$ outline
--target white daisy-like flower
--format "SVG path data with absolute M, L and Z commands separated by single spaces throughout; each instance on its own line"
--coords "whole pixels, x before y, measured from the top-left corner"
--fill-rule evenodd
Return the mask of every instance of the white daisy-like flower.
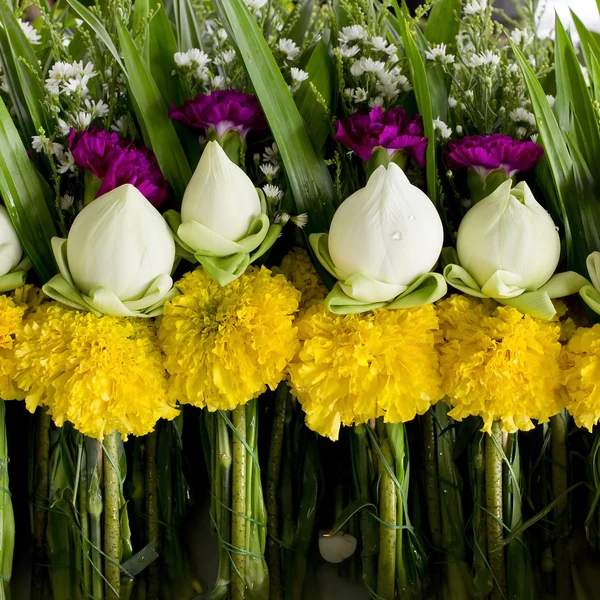
M 279 166 L 269 163 L 265 163 L 260 165 L 260 169 L 263 174 L 269 179 L 275 177 L 279 170 Z
M 487 0 L 471 0 L 464 6 L 464 11 L 466 15 L 474 15 L 479 13 L 483 13 L 487 8 Z
M 273 219 L 273 223 L 275 224 L 279 224 L 283 226 L 284 226 L 288 223 L 290 219 L 290 215 L 286 212 L 281 211 L 277 211 L 274 215 Z
M 359 40 L 366 40 L 368 36 L 366 30 L 360 25 L 345 26 L 339 34 L 338 39 L 340 44 L 347 44 L 352 41 Z
M 65 82 L 63 88 L 64 92 L 68 95 L 75 94 L 79 94 L 84 97 L 90 92 L 87 85 L 88 81 L 88 77 L 77 74 L 76 76 L 69 79 Z
M 383 106 L 384 104 L 384 98 L 381 96 L 376 96 L 376 97 L 369 99 L 369 100 L 368 104 L 370 108 L 374 108 L 376 106 Z
M 84 111 L 79 111 L 71 117 L 75 128 L 80 130 L 87 129 L 91 123 L 92 119 L 92 115 L 88 112 Z
M 538 133 L 535 133 L 530 136 L 531 141 L 534 141 L 532 142 L 537 143 L 538 137 Z
M 92 119 L 105 117 L 109 113 L 109 108 L 107 104 L 101 100 L 97 101 L 86 99 L 85 101 L 85 105 L 89 112 L 91 113 Z
M 519 72 L 519 68 L 517 64 L 515 63 L 511 63 L 508 67 L 507 69 L 508 73 L 513 74 L 515 74 Z
M 350 72 L 352 76 L 356 78 L 357 77 L 361 76 L 363 73 L 363 68 L 360 62 L 360 60 L 355 60 L 351 66 L 350 68 Z
M 301 69 L 294 67 L 292 67 L 290 71 L 291 77 L 294 82 L 299 83 L 306 81 L 309 77 L 308 73 Z
M 354 96 L 354 102 L 357 103 L 365 102 L 367 100 L 368 96 L 368 91 L 363 88 L 359 87 L 355 89 Z
M 448 106 L 451 108 L 455 108 L 457 105 L 457 101 L 454 97 L 450 96 L 448 98 Z
M 73 74 L 73 69 L 71 64 L 63 61 L 57 61 L 52 66 L 48 72 L 46 82 L 46 88 L 51 94 L 60 95 L 61 87 Z
M 518 28 L 511 31 L 509 35 L 510 38 L 516 45 L 525 46 L 529 45 L 534 39 L 534 33 L 526 29 L 518 29 Z
M 75 171 L 75 163 L 74 158 L 70 150 L 68 149 L 57 156 L 59 163 L 58 171 L 60 174 L 64 174 L 70 171 Z
M 271 146 L 267 146 L 264 151 L 262 159 L 264 163 L 270 163 L 279 166 L 280 162 L 279 157 L 279 153 L 277 145 L 274 141 Z
M 531 126 L 535 126 L 535 122 L 536 123 L 534 114 L 522 107 L 518 107 L 509 113 L 509 117 L 513 122 L 520 123 L 526 123 Z
M 223 89 L 225 86 L 225 79 L 222 75 L 218 75 L 214 77 L 213 77 L 211 81 L 211 86 L 213 90 Z
M 344 92 L 344 96 L 351 99 L 354 95 L 354 89 L 352 88 L 345 88 L 343 94 Z
M 300 54 L 300 49 L 293 40 L 286 38 L 281 38 L 278 43 L 278 47 L 280 51 L 286 55 L 286 60 L 291 61 L 295 59 Z
M 122 116 L 115 120 L 115 122 L 110 126 L 111 130 L 123 135 L 125 134 L 125 124 L 124 117 Z
M 489 50 L 484 53 L 475 54 L 475 53 L 468 55 L 465 60 L 465 65 L 470 68 L 475 68 L 490 65 L 495 66 L 499 64 L 500 60 L 500 56 L 496 54 L 490 50 Z
M 55 142 L 51 139 L 44 136 L 32 136 L 32 148 L 38 153 L 44 152 L 48 155 L 59 155 L 65 150 L 62 144 Z
M 428 60 L 442 64 L 450 64 L 455 62 L 455 56 L 451 54 L 446 54 L 447 49 L 446 44 L 441 44 L 432 46 L 429 50 L 425 52 L 425 55 Z
M 438 118 L 434 119 L 433 122 L 435 130 L 439 135 L 441 139 L 449 139 L 452 133 L 452 129 L 444 122 Z
M 305 227 L 308 223 L 308 217 L 307 213 L 301 213 L 301 214 L 291 217 L 291 221 L 299 228 L 301 229 Z
M 29 42 L 33 45 L 39 45 L 41 42 L 41 35 L 33 27 L 30 23 L 23 20 L 19 18 L 17 19 L 22 30 Z
M 467 90 L 465 93 L 465 95 L 468 99 L 473 100 L 474 98 L 474 91 L 472 90 Z
M 68 194 L 66 194 L 61 197 L 60 205 L 61 203 L 61 209 L 66 211 L 67 210 L 73 205 L 74 201 L 74 197 Z
M 398 88 L 395 82 L 383 83 L 379 82 L 376 86 L 376 90 L 385 98 L 392 99 L 396 97 L 398 93 Z
M 369 42 L 370 44 L 375 50 L 380 51 L 386 51 L 388 46 L 388 43 L 386 39 L 380 36 L 374 36 Z
M 219 40 L 222 41 L 226 40 L 228 36 L 226 31 L 224 28 L 220 28 L 216 31 L 216 35 Z
M 245 0 L 246 5 L 253 11 L 258 11 L 262 8 L 267 4 L 267 0 Z
M 357 46 L 348 46 L 344 45 L 339 47 L 339 51 L 342 57 L 347 58 L 351 58 L 355 56 L 360 50 L 361 49 Z
M 463 131 L 463 129 L 462 125 L 458 124 L 457 126 L 456 124 L 456 132 L 458 135 L 462 135 Z
M 193 48 L 185 52 L 178 52 L 174 54 L 174 60 L 177 66 L 183 68 L 188 67 L 192 69 L 196 69 L 206 67 L 211 61 L 210 57 L 206 53 L 201 50 L 196 48 Z
M 355 62 L 359 64 L 363 72 L 368 73 L 382 73 L 385 69 L 385 63 L 378 61 L 372 59 L 367 57 L 363 57 Z
M 519 138 L 524 138 L 527 134 L 528 129 L 522 126 L 520 126 L 516 128 L 516 137 Z
M 40 153 L 44 150 L 45 142 L 46 141 L 41 138 L 42 137 L 37 135 L 32 137 L 32 149 L 38 153 Z
M 550 94 L 546 95 L 546 98 L 551 107 L 553 107 L 555 103 L 555 97 L 552 95 L 548 95 Z
M 386 49 L 386 53 L 391 57 L 392 57 L 393 61 L 396 62 L 399 60 L 397 56 L 397 46 L 393 44 L 390 44 Z
M 71 64 L 72 73 L 70 74 L 73 76 L 87 77 L 86 82 L 97 74 L 94 70 L 94 65 L 92 62 L 88 61 L 84 67 L 83 61 L 76 61 Z
M 58 118 L 58 129 L 61 135 L 66 136 L 70 133 L 70 127 L 62 118 Z
M 278 186 L 271 184 L 265 184 L 262 189 L 267 199 L 278 200 L 283 196 L 283 192 Z

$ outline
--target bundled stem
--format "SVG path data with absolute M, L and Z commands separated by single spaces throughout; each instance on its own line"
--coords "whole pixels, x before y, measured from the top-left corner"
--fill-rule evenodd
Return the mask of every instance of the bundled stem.
M 437 550 L 442 549 L 442 531 L 440 501 L 438 486 L 437 450 L 436 439 L 436 430 L 433 415 L 434 408 L 430 408 L 425 414 L 421 416 L 421 429 L 423 437 L 424 451 L 425 479 L 425 492 L 426 498 L 428 519 L 432 545 Z
M 78 435 L 77 443 L 78 449 L 78 455 L 76 475 L 77 481 L 77 492 L 75 495 L 77 499 L 79 521 L 81 532 L 81 542 L 83 553 L 83 581 L 84 593 L 90 597 L 92 593 L 92 575 L 90 539 L 90 530 L 88 512 L 88 482 L 87 457 L 84 446 L 84 440 L 82 435 Z
M 486 436 L 486 507 L 488 512 L 487 519 L 487 532 L 488 554 L 489 563 L 495 580 L 495 584 L 491 596 L 492 600 L 500 600 L 507 597 L 507 590 L 504 551 L 502 480 L 502 434 L 499 422 L 494 422 L 492 426 L 492 433 Z
M 86 448 L 88 475 L 87 511 L 90 519 L 91 562 L 92 591 L 94 600 L 104 600 L 104 583 L 102 567 L 102 524 L 101 520 L 103 508 L 102 486 L 103 482 L 103 454 L 101 443 L 91 438 L 86 438 Z
M 12 574 L 12 568 L 15 538 L 15 524 L 12 501 L 9 489 L 8 456 L 4 401 L 0 399 L 0 599 L 10 599 L 10 585 Z
M 158 497 L 156 465 L 157 451 L 157 433 L 154 431 L 146 436 L 145 460 L 146 474 L 145 480 L 146 498 L 147 528 L 147 538 L 149 542 L 155 540 L 157 544 L 157 550 L 160 555 L 159 536 L 159 520 Z M 147 581 L 147 600 L 158 600 L 159 596 L 159 585 L 158 562 L 154 561 L 148 568 Z
M 567 414 L 565 410 L 551 418 L 551 443 L 552 465 L 552 485 L 554 498 L 557 502 L 554 512 L 555 517 L 556 537 L 554 553 L 556 592 L 556 597 L 560 600 L 569 597 L 571 586 L 570 566 L 571 562 L 568 553 L 568 546 L 567 539 L 569 528 L 567 497 L 565 493 L 568 486 L 567 476 L 568 472 L 566 443 L 567 433 Z
M 377 579 L 377 594 L 385 600 L 393 600 L 395 596 L 397 534 L 395 527 L 397 518 L 397 497 L 394 482 L 384 465 L 383 461 L 379 461 L 380 484 L 379 493 L 379 515 L 382 520 L 379 531 L 380 544 Z M 386 438 L 381 444 L 381 451 L 384 459 L 390 467 L 394 462 L 389 442 Z
M 233 570 L 231 592 L 232 600 L 244 600 L 246 596 L 246 574 L 245 570 L 246 558 L 244 550 L 246 546 L 246 495 L 247 491 L 246 470 L 246 449 L 242 440 L 246 440 L 246 408 L 242 406 L 232 410 L 232 419 L 235 432 L 233 439 L 233 474 L 232 497 L 232 533 L 231 537 Z
M 121 557 L 120 514 L 120 484 L 118 442 L 118 433 L 114 431 L 104 438 L 104 481 L 105 503 L 104 544 L 106 588 L 106 599 L 113 600 L 119 599 L 120 589 L 120 561 Z

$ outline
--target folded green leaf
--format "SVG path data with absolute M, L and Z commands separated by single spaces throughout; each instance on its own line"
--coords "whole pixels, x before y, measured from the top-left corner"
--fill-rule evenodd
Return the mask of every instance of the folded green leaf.
M 462 4 L 462 0 L 439 0 L 434 3 L 427 19 L 424 31 L 425 37 L 430 44 L 446 44 L 451 53 L 456 47 L 456 37 L 458 33 L 460 21 L 459 20 Z
M 43 282 L 49 280 L 57 271 L 50 244 L 50 239 L 58 233 L 48 207 L 46 195 L 48 189 L 42 185 L 39 175 L 30 159 L 4 103 L 0 98 L 0 159 L 0 193 L 26 253 Z
M 177 39 L 177 44 L 180 51 L 186 51 L 192 48 L 202 48 L 202 42 L 200 32 L 193 7 L 190 0 L 173 0 L 173 10 L 174 14 Z

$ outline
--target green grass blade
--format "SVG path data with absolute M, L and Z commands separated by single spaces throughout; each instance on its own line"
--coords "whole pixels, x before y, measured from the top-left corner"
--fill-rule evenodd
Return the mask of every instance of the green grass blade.
M 51 238 L 58 234 L 46 201 L 46 188 L 42 185 L 39 175 L 27 154 L 18 132 L 2 99 L 0 99 L 0 160 L 0 193 L 26 253 L 44 284 L 57 272 L 50 244 Z
M 438 205 L 438 186 L 436 160 L 436 154 L 435 131 L 433 123 L 433 112 L 429 82 L 423 57 L 408 27 L 397 0 L 395 0 L 394 5 L 396 16 L 406 55 L 408 59 L 412 76 L 412 82 L 419 112 L 423 118 L 424 132 L 428 139 L 428 144 L 426 156 L 426 175 L 428 195 L 434 205 Z
M 173 8 L 175 20 L 177 39 L 177 44 L 180 51 L 186 51 L 192 48 L 202 48 L 201 36 L 193 7 L 190 0 L 173 0 Z
M 301 0 L 299 9 L 298 10 L 298 17 L 291 30 L 289 36 L 297 45 L 301 46 L 304 40 L 309 27 L 314 6 L 316 0 Z
M 148 67 L 144 62 L 129 32 L 123 23 L 118 22 L 117 27 L 119 40 L 126 68 L 126 75 L 131 93 L 135 101 L 137 116 L 148 136 L 151 147 L 155 154 L 163 174 L 173 187 L 178 198 L 182 198 L 186 187 L 191 177 L 191 171 L 184 151 L 175 131 L 173 123 L 168 116 L 168 111 L 157 85 L 152 76 Z
M 281 154 L 298 212 L 308 214 L 308 223 L 303 232 L 307 235 L 328 230 L 334 211 L 334 191 L 332 181 L 324 161 L 317 156 L 310 141 L 310 137 L 277 65 L 259 28 L 243 0 L 215 0 L 215 5 L 232 35 L 256 93 L 264 111 Z
M 459 19 L 462 5 L 462 0 L 437 0 L 433 5 L 428 17 L 424 30 L 425 37 L 431 45 L 445 43 L 452 53 L 456 47 L 456 38 L 460 23 Z

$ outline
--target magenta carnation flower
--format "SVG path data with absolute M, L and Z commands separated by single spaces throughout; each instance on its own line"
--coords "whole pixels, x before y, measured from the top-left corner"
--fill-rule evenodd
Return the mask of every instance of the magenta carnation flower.
M 336 124 L 337 128 L 335 139 L 347 145 L 364 161 L 368 161 L 374 148 L 379 146 L 385 149 L 391 155 L 399 151 L 403 151 L 411 157 L 419 167 L 423 168 L 425 164 L 425 157 L 427 146 L 427 138 L 423 136 L 422 116 L 416 115 L 411 119 L 402 108 L 395 108 L 385 111 L 380 106 L 376 106 L 369 113 L 357 113 L 346 119 L 338 120 Z
M 96 178 L 102 181 L 96 197 L 108 192 L 126 183 L 132 184 L 155 206 L 159 206 L 166 199 L 168 192 L 168 185 L 162 174 L 154 155 L 147 147 L 137 147 L 131 142 L 122 138 L 118 134 L 92 127 L 88 130 L 76 132 L 72 129 L 69 136 L 69 147 L 73 155 L 75 163 L 79 168 L 90 170 Z
M 172 104 L 169 110 L 169 117 L 180 122 L 192 131 L 201 131 L 213 128 L 221 138 L 230 131 L 237 131 L 243 139 L 250 130 L 266 130 L 267 122 L 257 99 L 254 95 L 241 93 L 235 90 L 218 90 L 207 94 L 199 94 L 192 100 L 186 100 L 182 106 L 178 107 Z
M 509 178 L 521 171 L 526 171 L 532 168 L 542 156 L 544 152 L 543 148 L 531 141 L 522 141 L 516 140 L 505 134 L 493 134 L 488 136 L 474 135 L 465 137 L 448 143 L 445 155 L 446 161 L 451 169 L 472 168 L 484 177 L 491 170 L 502 168 L 506 170 Z

